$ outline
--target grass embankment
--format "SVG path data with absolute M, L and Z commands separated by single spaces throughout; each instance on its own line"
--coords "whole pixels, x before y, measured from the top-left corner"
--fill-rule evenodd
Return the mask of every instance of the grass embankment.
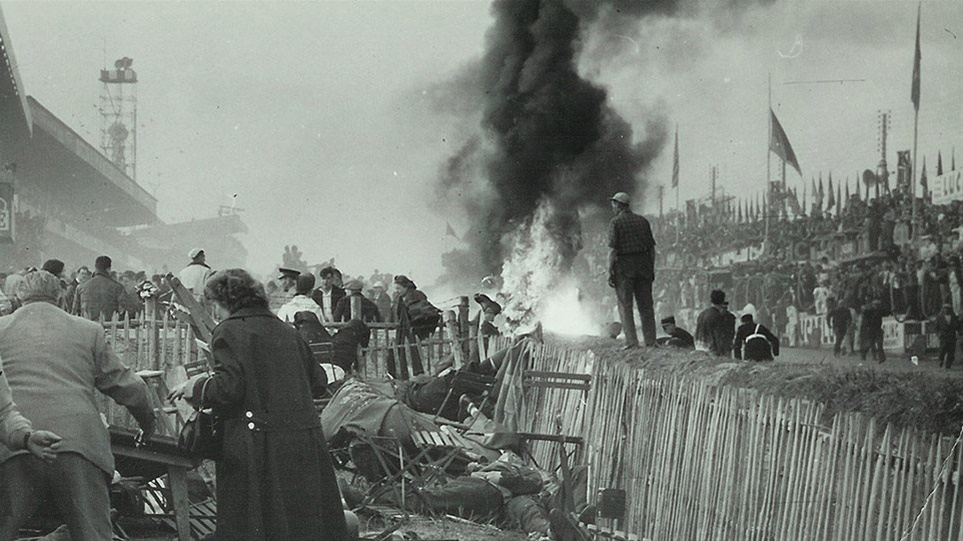
M 716 385 L 728 385 L 753 389 L 780 397 L 807 399 L 824 403 L 827 419 L 839 412 L 857 412 L 874 417 L 881 422 L 954 436 L 958 435 L 963 425 L 963 370 L 959 365 L 948 371 L 940 369 L 934 359 L 923 359 L 917 367 L 901 356 L 890 355 L 886 362 L 860 361 L 858 357 L 833 358 L 830 351 L 821 350 L 787 349 L 774 362 L 756 363 L 717 358 L 701 352 L 682 352 L 677 350 L 647 349 L 621 351 L 616 341 L 603 338 L 579 338 L 549 337 L 550 341 L 561 346 L 592 350 L 603 362 L 628 363 L 641 369 L 652 370 L 679 376 L 700 378 Z

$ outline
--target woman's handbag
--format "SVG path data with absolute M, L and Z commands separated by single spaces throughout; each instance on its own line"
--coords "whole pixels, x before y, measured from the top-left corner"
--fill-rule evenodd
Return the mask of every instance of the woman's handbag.
M 223 444 L 223 434 L 221 424 L 210 410 L 195 409 L 180 431 L 178 439 L 178 448 L 193 457 L 217 460 L 220 456 Z M 203 404 L 206 387 L 212 378 L 207 378 L 202 386 L 200 403 Z

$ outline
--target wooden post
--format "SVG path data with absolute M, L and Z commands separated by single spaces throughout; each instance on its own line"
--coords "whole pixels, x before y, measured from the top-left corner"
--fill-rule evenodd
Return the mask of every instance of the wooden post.
M 470 355 L 469 334 L 469 329 L 470 325 L 469 318 L 469 309 L 470 305 L 468 296 L 462 296 L 459 298 L 458 313 L 458 344 L 461 348 L 464 356 Z
M 478 327 L 475 325 L 469 325 L 468 330 L 468 342 L 469 360 L 474 359 L 478 359 L 479 362 L 484 360 L 481 354 L 478 343 Z
M 453 364 L 454 368 L 458 369 L 465 365 L 464 354 L 460 342 L 460 336 L 455 311 L 449 310 L 444 313 L 445 328 L 452 343 L 451 351 L 453 358 Z
M 354 319 L 361 320 L 362 318 L 361 303 L 361 296 L 358 294 L 352 294 L 350 297 L 350 305 L 351 319 L 354 320 Z
M 150 364 L 154 370 L 165 370 L 161 365 L 160 353 L 163 349 L 159 339 L 159 316 L 157 298 L 151 297 L 145 301 L 145 315 L 144 320 L 149 326 L 147 337 L 148 343 L 148 356 Z
M 168 478 L 172 496 L 173 509 L 175 522 L 179 541 L 187 541 L 192 540 L 190 522 L 190 504 L 188 496 L 188 492 L 186 474 L 186 469 L 178 466 L 168 466 Z

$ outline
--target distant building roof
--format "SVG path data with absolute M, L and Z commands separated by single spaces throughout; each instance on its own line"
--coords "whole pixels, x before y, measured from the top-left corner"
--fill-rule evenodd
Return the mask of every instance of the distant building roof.
M 29 131 L 32 127 L 31 119 L 18 69 L 16 60 L 9 36 L 1 6 L 0 7 L 0 73 L 0 110 L 2 110 L 2 118 L 15 121 L 14 125 Z
M 33 118 L 34 126 L 49 134 L 61 144 L 101 174 L 151 212 L 156 215 L 157 199 L 127 175 L 124 171 L 37 101 L 34 97 L 30 96 L 27 100 Z

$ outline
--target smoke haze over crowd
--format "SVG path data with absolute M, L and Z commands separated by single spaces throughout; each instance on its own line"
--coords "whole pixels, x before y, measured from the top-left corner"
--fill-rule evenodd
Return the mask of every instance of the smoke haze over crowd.
M 411 274 L 427 287 L 440 272 L 439 255 L 460 245 L 444 235 L 446 220 L 470 243 L 463 249 L 464 265 L 480 274 L 497 271 L 507 255 L 500 242 L 509 225 L 532 217 L 541 197 L 557 203 L 552 223 L 563 233 L 575 233 L 573 208 L 593 213 L 616 189 L 635 192 L 638 210 L 658 212 L 655 185 L 668 184 L 672 152 L 667 142 L 678 123 L 682 169 L 681 200 L 706 193 L 708 166 L 718 164 L 726 192 L 756 193 L 764 189 L 767 74 L 774 76 L 773 106 L 790 135 L 807 178 L 789 178 L 792 187 L 819 171 L 854 172 L 878 161 L 875 136 L 877 109 L 893 109 L 890 162 L 912 142 L 912 107 L 909 96 L 916 4 L 912 2 L 658 2 L 571 0 L 548 2 L 510 2 L 45 3 L 5 2 L 4 9 L 25 89 L 96 147 L 99 139 L 98 70 L 116 57 L 133 57 L 141 80 L 138 181 L 158 197 L 160 215 L 169 222 L 210 216 L 236 192 L 248 229 L 249 266 L 261 275 L 270 272 L 287 244 L 297 244 L 312 264 L 333 257 L 353 274 L 380 270 Z M 938 148 L 963 150 L 963 79 L 961 6 L 953 0 L 923 3 L 924 79 L 919 150 L 931 164 Z M 792 80 L 857 77 L 866 83 L 834 86 L 784 85 Z M 573 139 L 538 140 L 546 135 L 589 134 Z M 439 185 L 447 188 L 443 205 L 436 202 Z M 566 240 L 569 256 L 578 243 Z M 665 207 L 676 204 L 670 192 Z

